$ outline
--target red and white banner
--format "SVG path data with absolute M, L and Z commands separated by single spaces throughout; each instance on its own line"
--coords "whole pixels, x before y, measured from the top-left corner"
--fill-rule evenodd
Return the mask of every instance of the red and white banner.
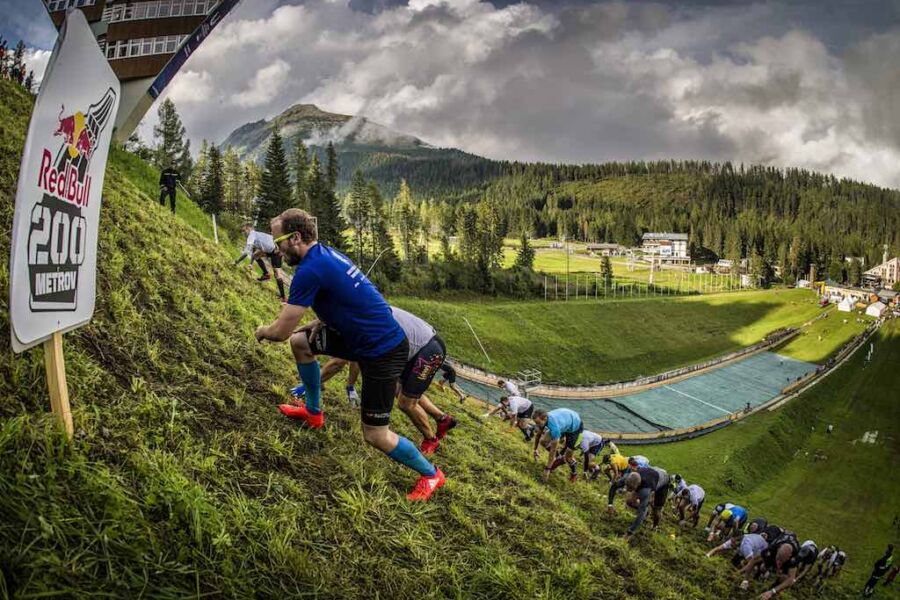
M 30 122 L 19 175 L 11 244 L 10 269 L 10 307 L 12 347 L 17 353 L 41 343 L 57 331 L 69 331 L 90 321 L 94 311 L 97 244 L 102 192 L 110 142 L 120 97 L 119 82 L 100 49 L 83 13 L 76 9 L 68 13 L 46 70 Z

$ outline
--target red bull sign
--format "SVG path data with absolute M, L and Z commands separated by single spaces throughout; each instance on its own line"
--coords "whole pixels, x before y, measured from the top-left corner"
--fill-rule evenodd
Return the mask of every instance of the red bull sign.
M 71 330 L 90 321 L 94 310 L 97 243 L 102 189 L 110 142 L 120 95 L 119 83 L 101 51 L 81 10 L 72 10 L 68 14 L 49 62 L 32 115 L 19 174 L 10 258 L 10 307 L 12 348 L 19 352 L 45 341 L 55 332 Z

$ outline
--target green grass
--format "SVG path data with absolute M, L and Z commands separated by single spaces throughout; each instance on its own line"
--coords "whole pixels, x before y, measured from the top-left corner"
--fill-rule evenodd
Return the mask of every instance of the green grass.
M 475 300 L 439 301 L 402 297 L 390 301 L 422 316 L 436 327 L 457 359 L 502 374 L 513 374 L 524 368 L 539 368 L 547 381 L 582 383 L 627 380 L 698 362 L 755 343 L 776 329 L 803 323 L 819 314 L 814 295 L 807 290 L 782 289 L 729 294 L 614 301 L 579 300 L 567 302 L 511 302 Z M 463 318 L 469 320 L 491 359 L 489 364 Z
M 896 542 L 900 530 L 893 523 L 897 510 L 900 437 L 896 390 L 900 388 L 900 321 L 889 322 L 876 337 L 873 361 L 866 367 L 862 350 L 844 367 L 777 411 L 760 413 L 717 432 L 688 441 L 662 446 L 629 447 L 628 452 L 645 454 L 671 471 L 683 473 L 689 481 L 701 484 L 709 495 L 707 501 L 729 501 L 745 505 L 753 516 L 758 515 L 796 531 L 802 539 L 811 538 L 821 544 L 836 543 L 849 552 L 848 568 L 860 577 L 867 573 L 888 542 Z M 879 431 L 875 445 L 859 442 L 865 432 Z M 827 461 L 813 460 L 817 449 L 825 453 Z M 835 425 L 832 435 L 825 432 L 828 424 Z
M 825 362 L 846 344 L 857 335 L 863 332 L 873 319 L 864 315 L 842 313 L 833 308 L 829 312 L 827 317 L 817 321 L 802 331 L 799 335 L 777 350 L 781 354 L 800 360 L 820 364 Z
M 671 522 L 657 535 L 645 530 L 628 545 L 617 538 L 629 522 L 628 516 L 604 517 L 596 486 L 570 485 L 559 476 L 545 486 L 524 444 L 497 423 L 479 425 L 470 412 L 436 393 L 437 402 L 456 410 L 461 422 L 438 453 L 438 462 L 450 479 L 428 505 L 411 505 L 403 499 L 413 477 L 361 443 L 358 415 L 340 401 L 341 380 L 325 391 L 326 428 L 310 433 L 279 417 L 274 408 L 296 376 L 286 347 L 256 344 L 252 328 L 277 314 L 273 287 L 262 287 L 229 266 L 230 251 L 215 245 L 180 214 L 175 218 L 146 197 L 156 174 L 135 172 L 124 156 L 114 152 L 108 170 L 102 219 L 97 311 L 92 323 L 65 337 L 67 371 L 76 429 L 74 442 L 66 444 L 48 411 L 41 349 L 14 356 L 6 345 L 0 352 L 0 597 L 131 598 L 246 597 L 397 598 L 564 598 L 665 599 L 738 597 L 735 581 L 723 564 L 702 559 L 703 546 L 685 535 L 670 541 Z M 0 254 L 8 254 L 13 192 L 30 100 L 7 82 L 0 82 L 0 194 Z M 8 268 L 0 262 L 0 302 L 7 301 Z M 393 421 L 399 431 L 416 439 L 407 420 L 398 414 Z M 8 310 L 0 310 L 0 336 L 9 339 Z M 851 598 L 850 587 L 843 587 L 830 597 Z

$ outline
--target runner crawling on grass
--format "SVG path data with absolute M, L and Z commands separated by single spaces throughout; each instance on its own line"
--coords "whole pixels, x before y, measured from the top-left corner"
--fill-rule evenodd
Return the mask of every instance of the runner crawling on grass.
M 409 342 L 409 357 L 400 381 L 401 385 L 398 391 L 400 407 L 424 436 L 420 449 L 426 456 L 434 453 L 449 430 L 455 427 L 457 422 L 453 417 L 443 412 L 424 395 L 436 371 L 433 366 L 443 355 L 443 343 L 429 324 L 408 312 L 395 307 L 391 307 L 392 314 L 405 333 Z M 348 378 L 348 399 L 352 391 L 355 396 L 354 382 L 359 372 L 358 364 L 337 358 L 332 358 L 323 368 L 322 383 L 338 372 L 348 362 L 351 366 L 351 378 Z M 301 409 L 296 406 L 281 405 L 280 409 L 285 415 L 293 418 Z M 432 431 L 428 418 L 430 416 L 435 419 L 437 434 Z M 302 384 L 292 389 L 292 393 L 304 391 Z
M 680 526 L 685 527 L 690 520 L 691 528 L 697 528 L 699 521 L 701 512 L 705 497 L 705 492 L 702 487 L 696 484 L 692 484 L 682 489 L 676 495 L 676 507 L 678 514 Z
M 241 227 L 242 233 L 247 236 L 246 246 L 242 254 L 235 260 L 234 265 L 240 264 L 245 258 L 250 257 L 249 267 L 251 268 L 254 261 L 259 265 L 263 273 L 258 281 L 266 281 L 271 278 L 262 259 L 263 256 L 267 257 L 272 267 L 282 304 L 287 302 L 285 294 L 285 284 L 287 278 L 282 269 L 282 255 L 273 240 L 272 235 L 254 230 L 253 226 L 249 223 L 244 223 Z
M 456 382 L 457 378 L 456 370 L 449 364 L 445 361 L 441 366 L 442 375 L 438 385 L 443 392 L 445 385 L 454 391 L 459 397 L 460 404 L 464 402 L 468 395 L 464 392 Z
M 680 474 L 674 474 L 671 479 L 672 493 L 671 499 L 672 507 L 677 515 L 678 505 L 681 491 L 687 488 L 687 483 Z
M 837 546 L 832 545 L 821 551 L 817 560 L 817 567 L 815 588 L 818 590 L 829 578 L 836 578 L 840 575 L 842 568 L 846 561 L 846 553 Z
M 618 480 L 623 475 L 628 467 L 628 457 L 621 454 L 614 443 L 610 441 L 609 445 L 610 449 L 610 453 L 606 455 L 602 458 L 602 470 L 609 480 L 611 482 Z
M 274 242 L 291 266 L 297 266 L 287 304 L 273 323 L 256 329 L 256 340 L 281 342 L 289 339 L 300 377 L 306 388 L 306 402 L 294 416 L 313 428 L 323 428 L 324 416 L 320 407 L 320 367 L 315 355 L 323 354 L 358 362 L 362 377 L 361 414 L 363 437 L 367 443 L 383 452 L 391 459 L 417 472 L 420 476 L 408 499 L 414 501 L 428 500 L 436 489 L 444 485 L 444 474 L 426 459 L 410 440 L 391 431 L 389 423 L 397 386 L 408 360 L 409 342 L 387 303 L 372 283 L 349 259 L 332 248 L 318 243 L 315 222 L 312 216 L 300 209 L 289 209 L 271 221 Z M 293 332 L 305 313 L 311 307 L 321 320 Z
M 333 357 L 322 367 L 320 379 L 320 384 L 323 385 L 337 374 L 347 365 L 349 365 L 349 371 L 346 384 L 346 393 L 350 406 L 359 407 L 359 396 L 355 386 L 360 374 L 359 365 L 355 362 Z M 290 390 L 291 395 L 297 401 L 301 401 L 305 394 L 305 387 L 302 382 Z
M 717 505 L 711 514 L 707 525 L 703 532 L 708 533 L 707 541 L 710 542 L 714 541 L 716 537 L 721 536 L 725 538 L 731 537 L 741 532 L 747 520 L 747 510 L 740 506 L 730 503 L 724 503 Z
M 595 459 L 602 450 L 606 444 L 604 438 L 599 434 L 588 430 L 584 430 L 579 441 L 579 447 L 582 453 L 583 467 L 583 477 L 592 481 L 596 479 L 600 472 L 600 465 L 596 464 Z
M 761 578 L 765 579 L 774 574 L 776 578 L 775 585 L 760 595 L 760 600 L 768 600 L 794 585 L 797 580 L 799 561 L 800 546 L 793 532 L 785 532 L 773 541 L 768 541 L 767 549 L 747 562 L 742 571 L 745 577 L 740 587 L 745 590 L 749 588 L 749 581 L 754 570 L 758 572 Z
M 497 385 L 500 389 L 504 391 L 506 396 L 521 396 L 518 386 L 513 382 L 508 380 L 504 380 L 500 379 L 502 380 L 498 380 Z
M 400 325 L 409 340 L 409 350 L 408 359 L 400 378 L 399 406 L 423 435 L 423 441 L 420 449 L 424 455 L 434 454 L 446 434 L 458 424 L 451 415 L 444 413 L 424 395 L 445 359 L 446 351 L 444 343 L 430 324 L 415 315 L 397 307 L 391 307 L 394 318 Z M 429 417 L 435 420 L 435 432 L 431 428 Z
M 637 510 L 637 516 L 622 537 L 627 540 L 638 530 L 645 519 L 648 510 L 652 507 L 652 529 L 656 530 L 659 524 L 661 514 L 669 492 L 669 477 L 666 471 L 657 467 L 641 467 L 621 477 L 610 485 L 608 495 L 608 503 L 607 510 L 610 515 L 615 515 L 614 499 L 618 490 L 625 489 L 630 493 L 625 502 L 628 506 Z
M 710 558 L 718 554 L 734 549 L 735 551 L 731 559 L 731 563 L 735 568 L 742 569 L 751 560 L 756 556 L 760 556 L 764 550 L 768 548 L 768 543 L 762 535 L 756 534 L 745 534 L 739 542 L 737 538 L 729 538 L 725 542 L 706 553 L 706 557 Z
M 511 425 L 520 429 L 526 442 L 531 440 L 536 428 L 535 424 L 531 421 L 534 411 L 534 406 L 532 402 L 526 398 L 519 396 L 503 396 L 496 407 L 484 415 L 487 417 L 503 412 L 508 416 Z
M 551 472 L 557 467 L 564 463 L 568 463 L 570 468 L 570 481 L 574 482 L 577 478 L 577 461 L 573 458 L 574 451 L 578 438 L 583 430 L 582 420 L 578 413 L 566 408 L 559 408 L 550 411 L 538 410 L 534 411 L 533 418 L 535 424 L 542 432 L 546 430 L 549 434 L 550 440 L 548 463 L 543 472 L 542 479 L 547 481 Z M 534 459 L 539 458 L 540 435 L 536 435 L 535 440 L 533 454 Z M 560 440 L 562 443 L 563 455 L 558 457 L 557 452 L 560 447 Z
M 798 559 L 798 566 L 797 583 L 805 578 L 812 570 L 816 563 L 819 552 L 816 543 L 812 540 L 806 540 L 801 544 Z

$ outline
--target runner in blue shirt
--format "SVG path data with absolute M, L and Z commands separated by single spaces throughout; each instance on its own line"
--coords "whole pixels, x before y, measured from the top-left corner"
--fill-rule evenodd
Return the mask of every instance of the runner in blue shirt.
M 322 354 L 358 362 L 362 377 L 361 412 L 363 435 L 366 442 L 420 474 L 413 491 L 407 496 L 409 500 L 428 500 L 435 490 L 445 484 L 444 474 L 427 460 L 411 441 L 391 431 L 388 426 L 399 379 L 408 361 L 409 343 L 403 330 L 394 318 L 389 306 L 377 289 L 347 257 L 329 247 L 318 243 L 315 219 L 303 210 L 290 208 L 271 222 L 274 241 L 289 264 L 296 267 L 287 304 L 273 323 L 256 329 L 256 340 L 280 342 L 289 339 L 300 377 L 305 387 L 306 403 L 298 406 L 283 404 L 279 408 L 286 416 L 303 421 L 313 429 L 324 426 L 324 416 L 320 409 L 321 375 L 316 355 Z M 308 308 L 314 310 L 319 319 L 293 332 Z
M 550 438 L 550 444 L 548 448 L 549 456 L 548 462 L 543 474 L 543 478 L 546 482 L 552 470 L 564 463 L 569 463 L 570 471 L 570 481 L 574 482 L 577 478 L 577 462 L 573 456 L 578 439 L 583 431 L 583 425 L 580 416 L 574 411 L 564 408 L 559 408 L 550 411 L 536 410 L 533 414 L 533 421 L 540 430 L 546 429 Z M 538 449 L 542 435 L 538 434 L 535 439 L 533 455 L 536 460 L 539 456 Z M 557 456 L 561 439 L 563 455 Z

